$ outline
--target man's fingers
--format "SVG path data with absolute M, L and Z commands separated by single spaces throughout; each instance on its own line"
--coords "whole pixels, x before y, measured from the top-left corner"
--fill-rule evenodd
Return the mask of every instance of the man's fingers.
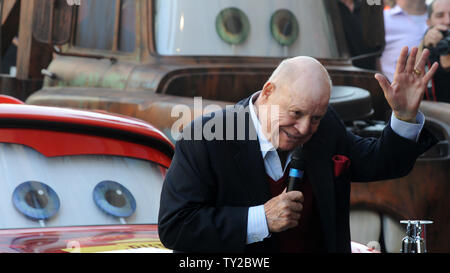
M 395 73 L 400 73 L 404 72 L 406 63 L 406 61 L 408 53 L 408 46 L 407 48 L 406 46 L 402 48 L 400 55 L 397 61 Z
M 419 61 L 416 66 L 416 70 L 417 69 L 422 73 L 426 72 L 425 71 L 425 66 L 427 62 L 428 58 L 430 54 L 430 51 L 428 49 L 424 49 L 421 56 Z
M 425 75 L 423 79 L 425 83 L 428 83 L 432 78 L 437 70 L 439 66 L 439 63 L 435 62 L 429 70 Z
M 291 191 L 287 193 L 287 196 L 289 200 L 295 202 L 299 202 L 303 203 L 304 201 L 304 197 L 302 192 L 298 191 Z
M 297 226 L 301 217 L 301 211 L 303 210 L 303 206 L 301 202 L 303 202 L 303 195 L 301 192 L 297 191 L 286 192 L 286 189 L 283 193 L 278 196 L 271 199 L 264 204 L 264 209 L 267 221 L 268 227 L 270 232 L 280 232 Z
M 444 36 L 441 31 L 445 31 L 447 30 L 447 26 L 443 25 L 437 25 L 428 30 L 424 38 L 424 45 L 427 46 L 435 46 L 439 41 L 443 39 Z
M 303 206 L 302 203 L 298 202 L 291 202 L 290 204 L 290 208 L 293 210 L 291 211 L 300 212 L 303 210 Z
M 390 83 L 389 82 L 385 76 L 381 74 L 377 73 L 375 76 L 375 77 L 379 83 L 384 92 L 385 93 L 390 91 L 391 87 Z
M 299 213 L 292 213 L 289 218 L 291 220 L 293 220 L 297 221 L 301 219 L 301 214 Z
M 296 227 L 297 225 L 298 227 L 299 221 L 297 221 L 301 218 L 296 219 L 298 220 L 289 220 L 287 223 L 286 228 L 285 230 Z
M 448 27 L 445 25 L 440 24 L 438 25 L 437 25 L 433 28 L 441 31 L 447 31 Z
M 414 67 L 416 62 L 416 57 L 418 50 L 418 48 L 417 47 L 413 47 L 407 59 L 407 63 L 405 69 L 407 73 L 412 73 L 414 71 Z

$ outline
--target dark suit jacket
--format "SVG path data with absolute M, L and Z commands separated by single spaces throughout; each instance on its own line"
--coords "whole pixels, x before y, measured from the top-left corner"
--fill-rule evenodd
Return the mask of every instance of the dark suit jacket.
M 162 242 L 166 247 L 179 251 L 202 252 L 275 252 L 273 245 L 273 236 L 262 242 L 246 245 L 248 207 L 264 204 L 271 198 L 268 182 L 258 140 L 248 111 L 249 97 L 235 105 L 234 109 L 223 110 L 196 120 L 184 130 L 185 138 L 177 141 L 174 158 L 166 176 L 162 190 L 159 217 L 159 235 Z M 350 196 L 350 181 L 363 182 L 393 178 L 406 175 L 412 168 L 417 158 L 437 141 L 425 128 L 422 132 L 418 143 L 400 137 L 387 125 L 379 139 L 359 137 L 347 131 L 345 126 L 330 106 L 316 133 L 304 146 L 308 162 L 306 172 L 312 185 L 319 212 L 327 252 L 350 252 L 349 208 Z M 235 139 L 231 140 L 188 140 L 189 132 L 191 137 L 203 127 L 216 128 L 216 133 L 226 139 L 226 128 L 239 128 L 239 120 L 243 120 L 247 132 L 244 140 Z M 334 178 L 332 158 L 335 154 L 346 155 L 351 161 L 351 165 L 347 172 Z M 211 126 L 221 121 L 226 123 L 222 132 L 219 125 Z M 232 125 L 229 120 L 234 120 Z

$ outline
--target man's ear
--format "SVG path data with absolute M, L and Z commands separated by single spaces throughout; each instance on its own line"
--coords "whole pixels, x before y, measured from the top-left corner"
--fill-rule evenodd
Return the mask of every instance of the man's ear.
M 275 90 L 275 87 L 274 83 L 270 82 L 267 82 L 264 86 L 262 91 L 261 93 L 261 97 L 263 102 L 266 102 L 271 95 L 272 95 Z
M 431 25 L 431 21 L 429 17 L 426 22 L 426 23 L 429 28 L 433 25 Z

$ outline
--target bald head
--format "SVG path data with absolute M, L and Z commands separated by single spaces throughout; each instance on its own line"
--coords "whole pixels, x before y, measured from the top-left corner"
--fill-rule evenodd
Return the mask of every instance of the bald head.
M 277 142 L 278 148 L 284 151 L 290 150 L 301 144 L 305 143 L 310 139 L 317 129 L 322 118 L 326 114 L 330 97 L 332 83 L 329 75 L 326 69 L 316 59 L 309 57 L 301 56 L 285 60 L 278 66 L 264 86 L 263 90 L 256 100 L 255 105 L 257 108 L 261 106 L 277 106 L 279 110 L 277 115 L 270 116 L 270 123 L 266 128 L 272 128 L 270 124 L 277 124 L 278 130 L 269 130 L 273 134 L 267 138 L 273 143 Z M 278 142 L 272 139 L 277 138 Z
M 282 61 L 272 74 L 267 83 L 269 82 L 275 86 L 275 89 L 302 92 L 311 92 L 311 95 L 315 97 L 327 97 L 329 98 L 332 85 L 331 79 L 326 69 L 320 62 L 313 58 L 305 56 L 299 56 Z M 304 87 L 305 84 L 310 86 L 306 88 L 297 88 L 300 87 Z
M 282 81 L 288 81 L 292 82 L 296 80 L 301 74 L 309 71 L 317 73 L 325 79 L 330 82 L 331 87 L 331 80 L 329 75 L 327 71 L 323 65 L 318 61 L 312 57 L 304 56 L 295 57 L 283 60 L 280 64 L 274 71 L 268 81 L 275 83 Z

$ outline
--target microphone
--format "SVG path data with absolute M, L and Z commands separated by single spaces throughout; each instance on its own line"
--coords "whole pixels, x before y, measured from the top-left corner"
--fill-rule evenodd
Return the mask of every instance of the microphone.
M 300 191 L 301 187 L 303 183 L 303 176 L 306 163 L 306 160 L 302 147 L 299 147 L 294 150 L 290 163 L 291 167 L 289 174 L 287 192 L 292 191 Z

